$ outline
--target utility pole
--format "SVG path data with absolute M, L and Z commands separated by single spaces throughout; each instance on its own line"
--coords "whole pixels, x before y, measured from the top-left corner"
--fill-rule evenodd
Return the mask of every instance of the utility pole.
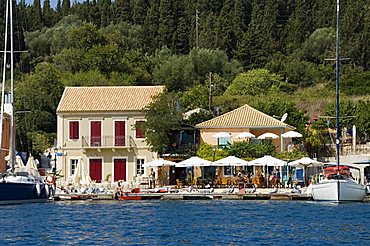
M 196 47 L 198 50 L 199 46 L 199 29 L 198 31 L 199 23 L 199 19 L 200 19 L 198 15 L 199 13 L 199 12 L 196 8 Z
M 212 72 L 210 72 L 209 75 L 209 111 L 213 112 L 212 108 L 212 104 L 213 90 L 212 74 Z

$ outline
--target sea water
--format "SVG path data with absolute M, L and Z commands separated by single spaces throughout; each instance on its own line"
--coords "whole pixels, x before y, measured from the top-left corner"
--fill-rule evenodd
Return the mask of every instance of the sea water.
M 0 237 L 0 245 L 64 245 L 69 244 L 88 245 L 243 245 L 370 245 L 370 203 L 346 203 L 340 204 L 305 201 L 232 201 L 220 200 L 198 201 L 84 201 L 62 202 L 0 206 L 2 209 Z

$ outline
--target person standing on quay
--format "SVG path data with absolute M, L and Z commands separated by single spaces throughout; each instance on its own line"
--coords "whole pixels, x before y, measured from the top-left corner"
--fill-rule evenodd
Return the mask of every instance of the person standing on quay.
M 150 187 L 148 188 L 155 188 L 155 173 L 152 167 L 151 170 L 149 177 L 149 185 Z

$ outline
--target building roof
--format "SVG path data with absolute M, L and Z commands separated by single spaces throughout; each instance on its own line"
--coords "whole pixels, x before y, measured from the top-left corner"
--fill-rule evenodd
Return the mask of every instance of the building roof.
M 152 102 L 154 96 L 156 96 L 164 91 L 164 86 L 100 86 L 98 87 L 66 87 L 58 106 L 57 113 L 76 112 L 108 112 L 131 111 L 140 111 Z
M 236 127 L 259 128 L 294 128 L 287 124 L 253 108 L 246 104 L 245 105 L 236 109 L 214 118 L 196 125 L 197 128 L 225 128 Z

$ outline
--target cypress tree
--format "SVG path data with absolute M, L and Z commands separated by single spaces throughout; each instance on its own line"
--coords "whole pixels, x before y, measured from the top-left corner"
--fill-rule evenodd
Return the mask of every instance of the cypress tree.
M 135 0 L 135 2 L 133 10 L 133 23 L 136 24 L 143 25 L 146 15 L 150 5 L 149 4 L 148 0 Z
M 286 39 L 286 43 L 287 49 L 291 52 L 299 48 L 302 44 L 310 35 L 314 30 L 314 26 L 312 13 L 313 9 L 312 2 L 311 0 L 296 0 L 293 12 L 288 21 L 285 32 L 287 35 Z
M 130 0 L 117 0 L 113 3 L 115 16 L 115 21 L 116 23 L 120 21 L 131 22 L 132 20 L 132 16 L 131 9 Z M 152 1 L 151 5 L 152 5 L 154 1 Z
M 243 34 L 247 29 L 250 22 L 251 16 L 250 18 L 251 12 L 251 5 L 250 0 L 244 0 L 246 1 L 240 0 L 235 0 L 234 3 L 233 18 L 234 34 L 237 44 L 240 39 L 241 39 Z
M 226 0 L 224 4 L 217 22 L 216 29 L 216 39 L 217 47 L 221 49 L 221 50 L 225 50 L 229 57 L 231 55 L 234 48 L 236 44 L 236 40 L 235 36 L 234 29 L 235 28 L 233 20 L 234 20 L 234 0 Z
M 61 0 L 57 0 L 56 9 L 57 14 L 58 14 L 60 17 L 62 13 Z
M 188 38 L 189 36 L 189 31 L 187 17 L 185 14 L 185 7 L 183 1 L 175 1 L 174 3 L 175 17 L 175 21 L 176 25 L 174 34 L 173 35 L 173 42 L 174 52 L 176 53 L 180 53 L 184 54 L 189 52 L 189 42 Z
M 160 0 L 152 0 L 150 8 L 144 22 L 143 29 L 143 33 L 144 47 L 145 51 L 152 53 L 158 48 L 159 48 L 158 42 L 159 42 L 158 32 L 159 26 L 159 10 Z
M 31 23 L 32 25 L 31 30 L 40 30 L 43 26 L 42 22 L 42 18 L 41 5 L 40 0 L 34 0 L 33 7 L 32 5 L 31 18 Z
M 265 55 L 262 50 L 264 39 L 265 38 L 263 33 L 262 26 L 264 14 L 264 0 L 253 0 L 252 5 L 252 12 L 251 21 L 249 25 L 248 29 L 244 34 L 237 47 L 236 55 L 238 59 L 242 64 L 245 69 L 249 69 L 261 67 L 265 63 L 266 59 Z
M 278 8 L 278 4 L 276 0 L 266 0 L 265 3 L 264 8 L 263 19 L 261 25 L 262 33 L 259 34 L 261 34 L 260 39 L 263 40 L 262 44 L 263 44 L 262 48 L 265 55 L 270 54 L 277 50 L 279 46 L 279 37 L 280 39 L 279 27 L 277 23 L 278 15 L 279 15 Z
M 43 18 L 43 22 L 46 27 L 51 27 L 53 23 L 53 12 L 50 6 L 50 0 L 44 0 L 43 7 L 43 12 L 42 10 Z
M 313 18 L 315 21 L 315 29 L 326 27 L 332 27 L 334 28 L 336 24 L 336 0 L 314 0 L 313 10 Z
M 172 49 L 172 42 L 173 34 L 175 30 L 174 21 L 174 15 L 173 13 L 174 11 L 172 3 L 172 0 L 161 0 L 159 10 L 160 17 L 159 22 L 159 27 L 158 31 L 159 39 L 159 47 L 167 46 L 168 48 Z
M 370 68 L 369 67 L 369 55 L 370 37 L 369 33 L 370 21 L 370 5 L 367 0 L 349 0 L 341 5 L 340 37 L 341 45 L 341 56 L 351 58 L 350 62 L 354 65 L 358 65 L 359 64 L 366 69 Z M 369 8 L 366 12 L 366 5 Z
M 103 27 L 104 27 L 110 24 L 111 21 L 110 16 L 111 16 L 110 13 L 111 1 L 109 0 L 100 0 L 99 4 L 100 22 L 100 26 Z
M 202 48 L 213 49 L 217 49 L 217 45 L 216 40 L 217 42 L 215 28 L 216 30 L 217 17 L 215 13 L 211 12 L 207 13 L 209 14 L 200 14 L 199 27 L 199 47 Z
M 70 0 L 63 0 L 62 5 L 62 9 L 61 7 L 62 13 L 61 11 L 62 15 L 63 16 L 68 16 L 70 13 Z

